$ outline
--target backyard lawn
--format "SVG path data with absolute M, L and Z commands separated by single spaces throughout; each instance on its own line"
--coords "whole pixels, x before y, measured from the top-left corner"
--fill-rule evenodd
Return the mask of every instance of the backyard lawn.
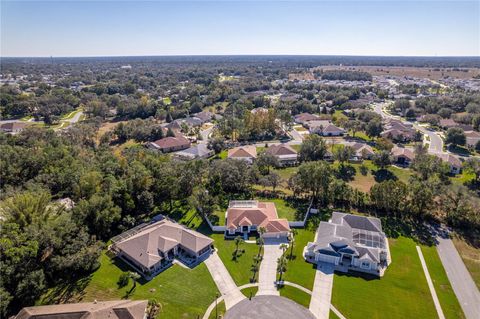
M 124 271 L 130 271 L 130 268 L 117 258 L 111 260 L 105 253 L 100 257 L 101 267 L 91 275 L 87 284 L 74 298 L 85 302 L 97 300 L 112 300 L 126 298 L 135 300 L 144 299 L 156 299 L 162 306 L 161 318 L 196 318 L 203 315 L 207 308 L 215 299 L 215 295 L 218 291 L 216 286 L 206 266 L 202 263 L 192 269 L 188 269 L 175 265 L 164 271 L 147 283 L 142 278 L 132 293 L 128 293 L 132 286 L 131 282 L 125 287 L 119 288 L 117 284 L 120 274 Z M 59 288 L 51 290 L 43 297 L 40 303 L 49 303 L 54 302 L 64 293 L 70 293 L 71 287 L 64 287 L 64 291 Z M 81 282 L 85 285 L 85 279 Z
M 392 258 L 392 263 L 388 268 L 384 276 L 380 279 L 368 277 L 361 277 L 348 274 L 335 274 L 332 295 L 332 304 L 344 315 L 349 319 L 362 318 L 385 318 L 386 313 L 390 319 L 401 318 L 438 318 L 433 302 L 417 252 L 415 242 L 411 239 L 403 237 L 389 240 Z M 441 275 L 435 275 L 436 278 L 441 278 Z

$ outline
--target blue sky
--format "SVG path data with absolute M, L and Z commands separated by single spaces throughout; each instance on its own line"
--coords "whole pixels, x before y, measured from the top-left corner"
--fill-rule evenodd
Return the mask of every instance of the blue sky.
M 1 56 L 90 56 L 256 54 L 352 55 L 471 56 L 480 56 L 480 1 L 352 1 L 200 1 L 67 1 L 1 1 Z

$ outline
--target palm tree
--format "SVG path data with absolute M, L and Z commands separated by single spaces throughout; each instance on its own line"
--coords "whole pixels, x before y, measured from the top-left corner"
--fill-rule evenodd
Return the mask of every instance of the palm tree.
M 234 240 L 235 244 L 235 248 L 236 246 L 234 253 L 234 261 L 238 256 L 239 245 L 244 242 L 243 241 L 243 240 L 241 236 L 237 236 L 237 238 L 236 236 Z
M 139 280 L 141 277 L 138 273 L 130 271 L 129 274 L 129 276 L 132 280 L 133 281 L 133 285 L 130 291 L 132 291 L 136 288 L 137 280 Z
M 287 267 L 287 260 L 282 255 L 277 261 L 277 272 L 279 273 L 279 277 L 278 281 L 282 282 L 282 276 L 285 271 L 286 273 Z
M 257 242 L 257 244 L 259 247 L 258 256 L 262 255 L 261 254 L 261 251 L 264 244 L 264 239 L 261 237 L 259 237 L 256 242 Z
M 253 263 L 251 269 L 253 273 L 252 279 L 251 277 L 251 281 L 252 283 L 255 282 L 256 274 L 258 272 L 259 268 L 259 266 L 257 262 Z
M 293 251 L 295 240 L 295 236 L 297 235 L 298 231 L 296 229 L 292 229 L 290 235 L 290 248 L 291 246 L 290 255 L 290 260 L 292 259 L 293 255 Z
M 283 255 L 288 248 L 288 245 L 284 243 L 280 245 L 280 249 L 281 249 L 283 253 Z

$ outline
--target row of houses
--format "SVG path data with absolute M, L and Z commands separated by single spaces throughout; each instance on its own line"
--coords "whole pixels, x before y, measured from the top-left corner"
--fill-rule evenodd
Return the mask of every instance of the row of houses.
M 395 146 L 392 150 L 392 155 L 394 164 L 405 167 L 409 167 L 415 158 L 415 154 L 412 150 L 408 148 L 400 147 Z M 444 162 L 447 163 L 450 169 L 450 173 L 455 175 L 460 173 L 462 168 L 462 163 L 459 158 L 451 154 L 445 153 L 437 153 L 433 155 L 440 159 Z

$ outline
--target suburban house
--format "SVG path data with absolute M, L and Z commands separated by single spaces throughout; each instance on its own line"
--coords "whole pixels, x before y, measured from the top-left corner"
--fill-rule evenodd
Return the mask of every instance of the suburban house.
M 307 262 L 316 263 L 327 263 L 335 265 L 335 270 L 344 272 L 353 271 L 365 272 L 379 276 L 383 276 L 385 269 L 391 263 L 387 239 L 382 230 L 381 222 L 378 218 L 353 215 L 338 212 L 334 212 L 331 219 L 327 222 L 322 221 L 318 228 L 315 242 L 309 242 L 305 248 L 303 254 Z
M 415 155 L 413 151 L 409 149 L 403 147 L 399 147 L 395 146 L 391 151 L 394 162 L 394 164 L 396 164 L 400 166 L 409 166 L 413 161 L 415 157 Z
M 458 125 L 458 123 L 452 119 L 440 119 L 439 124 L 440 127 L 444 129 L 452 128 L 453 127 L 457 127 Z
M 318 120 L 321 118 L 318 116 L 313 114 L 307 113 L 303 113 L 299 114 L 294 117 L 294 121 L 299 124 L 305 124 L 310 121 Z
M 185 265 L 193 267 L 209 255 L 213 247 L 213 240 L 202 234 L 187 228 L 160 215 L 160 220 L 147 224 L 143 224 L 117 236 L 112 239 L 113 244 L 109 247 L 117 256 L 121 258 L 141 274 L 148 280 L 170 266 L 175 258 L 179 260 Z
M 359 161 L 372 159 L 375 153 L 372 147 L 369 145 L 365 143 L 354 142 L 352 143 L 346 143 L 345 146 L 349 146 L 354 150 L 354 154 L 351 158 L 352 161 Z
M 109 301 L 82 303 L 60 304 L 42 306 L 26 307 L 21 310 L 13 319 L 46 319 L 50 318 L 67 319 L 145 319 L 148 302 L 147 300 L 137 300 L 133 301 L 129 300 L 117 300 L 113 301 Z
M 27 125 L 25 123 L 19 122 L 11 122 L 3 124 L 0 126 L 0 130 L 7 133 L 18 133 L 22 131 Z
M 278 217 L 276 208 L 274 202 L 259 202 L 255 200 L 250 200 L 246 201 L 230 201 L 229 206 L 226 212 L 226 223 L 225 238 L 232 238 L 240 235 L 246 237 L 252 233 L 258 232 L 260 228 L 264 228 L 265 232 L 262 236 L 265 238 L 269 238 L 288 239 L 290 232 L 290 228 L 288 220 Z
M 160 151 L 166 153 L 187 149 L 191 146 L 191 142 L 183 136 L 179 134 L 174 137 L 166 137 L 156 141 L 148 143 L 147 146 L 148 148 Z
M 307 125 L 310 132 L 311 133 L 320 134 L 318 135 L 325 136 L 342 136 L 345 132 L 343 129 L 336 126 L 330 121 L 326 120 L 313 120 L 315 121 L 310 121 L 305 125 Z
M 175 155 L 176 158 L 184 160 L 203 159 L 209 158 L 210 157 L 214 155 L 214 151 L 209 149 L 208 148 L 206 143 L 201 143 L 181 151 L 176 152 Z
M 438 153 L 434 155 L 436 156 L 449 165 L 450 169 L 450 173 L 454 175 L 461 173 L 462 163 L 459 158 L 451 154 L 439 153 Z
M 235 147 L 235 148 L 228 150 L 228 158 L 240 160 L 243 160 L 251 164 L 253 163 L 257 156 L 257 152 L 256 147 L 255 145 L 247 145 L 245 146 Z
M 207 111 L 203 111 L 198 113 L 193 114 L 193 116 L 201 120 L 203 124 L 204 123 L 209 122 L 213 119 L 214 119 L 215 115 L 211 112 Z
M 480 132 L 475 131 L 471 130 L 473 131 L 466 131 L 465 133 L 466 139 L 466 143 L 467 147 L 474 148 L 480 140 Z
M 382 137 L 391 139 L 396 141 L 403 142 L 413 140 L 415 139 L 416 131 L 412 126 L 404 123 L 398 120 L 390 120 L 385 124 L 385 128 L 381 135 Z
M 266 153 L 270 154 L 276 157 L 277 160 L 280 166 L 289 166 L 296 165 L 298 161 L 298 155 L 296 150 L 295 150 L 290 146 L 286 144 L 275 144 L 277 145 L 273 145 L 269 146 L 266 150 Z

